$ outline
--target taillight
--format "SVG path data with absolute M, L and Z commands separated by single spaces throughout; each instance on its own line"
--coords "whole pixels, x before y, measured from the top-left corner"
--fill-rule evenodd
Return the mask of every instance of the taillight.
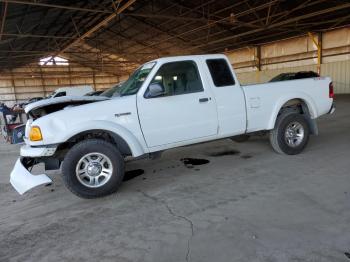
M 329 85 L 329 98 L 334 98 L 334 89 L 332 81 Z

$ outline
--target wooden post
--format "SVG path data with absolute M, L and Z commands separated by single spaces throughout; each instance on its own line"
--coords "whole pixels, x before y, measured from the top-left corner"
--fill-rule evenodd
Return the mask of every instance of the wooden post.
M 322 44 L 322 33 L 321 31 L 318 35 L 318 52 L 319 68 L 319 75 L 321 75 L 321 69 L 323 61 L 323 57 Z
M 14 77 L 13 70 L 11 69 L 10 71 L 11 75 L 11 79 L 13 90 L 13 91 L 15 102 L 15 103 L 19 102 L 17 100 L 16 92 L 16 89 Z
M 39 66 L 41 79 L 43 92 L 44 93 L 44 97 L 48 96 L 47 95 L 47 92 L 45 87 L 45 83 L 42 70 L 42 66 L 40 64 Z
M 256 56 L 256 66 L 258 71 L 261 71 L 261 47 L 260 45 L 256 47 L 256 51 L 257 55 Z
M 69 62 L 68 66 L 69 76 L 69 85 L 72 86 L 72 81 L 71 70 L 71 66 Z
M 96 86 L 95 75 L 95 71 L 93 68 L 93 84 L 94 88 L 93 86 L 94 91 L 96 91 Z
M 310 32 L 308 32 L 309 37 L 310 37 L 317 48 L 317 72 L 320 76 L 321 71 L 322 55 L 322 35 L 320 34 L 319 33 L 317 38 Z

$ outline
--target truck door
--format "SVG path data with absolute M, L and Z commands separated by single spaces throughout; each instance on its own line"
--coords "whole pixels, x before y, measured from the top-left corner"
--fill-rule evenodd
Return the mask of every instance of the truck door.
M 217 107 L 219 127 L 220 126 L 218 137 L 225 137 L 237 135 L 245 133 L 247 120 L 246 117 L 246 109 L 244 93 L 237 80 L 226 58 L 212 58 L 210 59 L 206 59 L 207 71 L 206 77 L 208 77 L 207 81 L 212 84 L 212 91 L 215 97 Z
M 177 61 L 163 64 L 156 73 L 143 96 L 138 98 L 138 111 L 141 128 L 145 138 L 148 147 L 153 147 L 205 137 L 216 136 L 217 132 L 218 122 L 215 102 L 208 87 L 204 84 L 198 71 L 197 64 L 193 61 Z

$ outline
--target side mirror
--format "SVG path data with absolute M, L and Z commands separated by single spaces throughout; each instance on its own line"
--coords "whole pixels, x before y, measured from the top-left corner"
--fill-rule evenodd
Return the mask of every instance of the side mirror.
M 152 98 L 161 96 L 165 95 L 165 91 L 163 86 L 157 83 L 153 83 L 151 84 L 150 84 L 147 90 L 146 97 L 148 98 Z

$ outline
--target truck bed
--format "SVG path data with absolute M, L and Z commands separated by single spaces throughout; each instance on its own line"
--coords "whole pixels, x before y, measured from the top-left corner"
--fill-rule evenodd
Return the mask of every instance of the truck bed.
M 278 113 L 278 111 L 288 100 L 297 98 L 303 101 L 307 106 L 312 119 L 316 118 L 321 115 L 326 114 L 331 108 L 333 99 L 329 98 L 329 85 L 332 80 L 328 77 L 316 77 L 318 78 L 313 78 L 275 82 L 271 82 L 260 84 L 248 85 L 242 86 L 246 98 L 247 114 L 247 132 L 251 132 L 263 130 L 269 130 L 274 128 L 274 123 Z

